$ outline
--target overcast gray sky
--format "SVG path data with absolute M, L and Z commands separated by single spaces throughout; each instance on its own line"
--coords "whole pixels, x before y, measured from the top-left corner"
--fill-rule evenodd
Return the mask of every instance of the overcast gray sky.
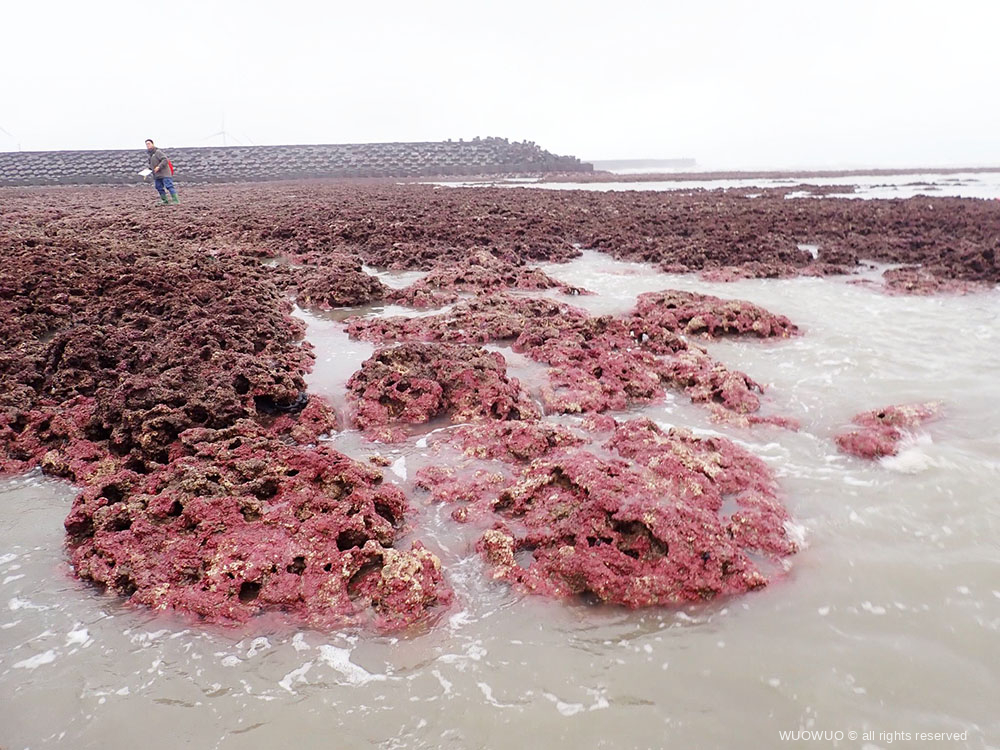
M 147 136 L 164 146 L 221 145 L 223 121 L 228 143 L 338 143 L 459 139 L 492 135 L 536 142 L 547 150 L 588 159 L 693 157 L 707 167 L 1000 166 L 1000 110 L 998 56 L 1000 4 L 997 0 L 831 0 L 597 1 L 547 2 L 540 0 L 337 3 L 172 0 L 156 3 L 93 0 L 68 4 L 9 0 L 0 7 L 0 150 L 141 148 Z

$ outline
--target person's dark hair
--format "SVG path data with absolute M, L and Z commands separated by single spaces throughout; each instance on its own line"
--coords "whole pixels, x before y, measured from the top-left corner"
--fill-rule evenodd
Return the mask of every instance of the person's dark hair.
M 151 139 L 146 139 L 145 142 L 148 143 L 153 143 L 155 146 L 155 142 Z

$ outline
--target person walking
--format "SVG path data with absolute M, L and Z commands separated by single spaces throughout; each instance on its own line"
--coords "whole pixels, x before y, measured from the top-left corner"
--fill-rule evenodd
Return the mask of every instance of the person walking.
M 152 172 L 156 189 L 163 205 L 169 204 L 171 200 L 175 204 L 180 203 L 171 173 L 172 171 L 168 159 L 162 150 L 156 147 L 153 140 L 147 139 L 145 143 L 149 159 L 149 168 Z M 170 199 L 166 196 L 169 190 Z

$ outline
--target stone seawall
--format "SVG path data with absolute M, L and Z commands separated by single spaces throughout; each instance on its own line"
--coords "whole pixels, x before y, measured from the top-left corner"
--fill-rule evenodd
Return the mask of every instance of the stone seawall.
M 594 166 L 571 156 L 558 156 L 542 149 L 532 142 L 513 142 L 500 138 L 476 139 L 468 141 L 357 144 L 176 148 L 162 147 L 176 168 L 176 177 L 186 182 L 231 182 L 334 177 L 401 178 L 490 174 L 527 174 L 592 171 Z M 137 173 L 148 161 L 142 148 L 133 150 L 18 152 L 0 152 L 0 186 L 79 184 L 113 184 L 138 182 L 142 179 Z

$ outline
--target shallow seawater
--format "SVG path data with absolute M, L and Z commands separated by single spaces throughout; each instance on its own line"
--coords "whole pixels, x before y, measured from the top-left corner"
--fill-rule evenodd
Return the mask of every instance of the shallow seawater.
M 929 172 L 925 173 L 821 176 L 805 177 L 738 177 L 714 179 L 675 179 L 659 181 L 581 182 L 555 182 L 502 180 L 487 183 L 499 187 L 526 187 L 551 190 L 628 191 L 724 190 L 743 191 L 752 196 L 755 190 L 807 186 L 789 194 L 785 197 L 820 197 L 902 199 L 922 195 L 933 197 L 955 197 L 989 199 L 1000 199 L 1000 172 L 965 172 L 951 173 Z M 429 183 L 445 187 L 482 186 L 483 180 L 468 181 L 441 181 Z M 827 188 L 842 186 L 845 191 L 828 194 L 811 192 L 808 186 Z
M 74 495 L 73 486 L 33 474 L 0 483 L 0 748 L 113 748 L 134 746 L 140 724 L 143 749 L 404 748 L 752 748 L 785 746 L 780 731 L 843 731 L 845 739 L 816 741 L 821 747 L 888 748 L 880 732 L 968 732 L 966 741 L 897 742 L 906 747 L 996 747 L 1000 741 L 1000 551 L 1000 292 L 923 298 L 889 297 L 843 278 L 708 283 L 589 253 L 570 264 L 544 266 L 550 274 L 597 294 L 565 299 L 598 313 L 626 312 L 639 292 L 679 288 L 747 299 L 790 317 L 805 334 L 792 340 L 709 343 L 713 355 L 767 385 L 764 412 L 799 418 L 802 430 L 721 427 L 681 395 L 628 413 L 732 437 L 768 462 L 779 478 L 782 497 L 805 541 L 784 575 L 761 592 L 698 606 L 631 611 L 517 595 L 485 578 L 469 533 L 411 487 L 416 467 L 435 460 L 434 432 L 399 445 L 370 444 L 351 431 L 334 437 L 336 447 L 361 459 L 377 452 L 392 462 L 384 474 L 411 494 L 417 512 L 414 533 L 441 557 L 457 602 L 424 629 L 398 637 L 292 629 L 265 619 L 239 631 L 209 629 L 126 605 L 72 578 L 64 557 L 62 523 Z M 855 413 L 891 404 L 931 400 L 942 402 L 942 416 L 912 435 L 899 457 L 873 464 L 837 453 L 832 437 Z M 346 339 L 336 316 L 302 313 L 318 356 L 309 384 L 346 414 L 344 383 L 374 347 Z M 511 355 L 511 369 L 531 390 L 538 383 L 535 365 Z M 874 732 L 871 740 L 849 740 L 849 732 Z M 354 313 L 384 314 L 370 307 Z

